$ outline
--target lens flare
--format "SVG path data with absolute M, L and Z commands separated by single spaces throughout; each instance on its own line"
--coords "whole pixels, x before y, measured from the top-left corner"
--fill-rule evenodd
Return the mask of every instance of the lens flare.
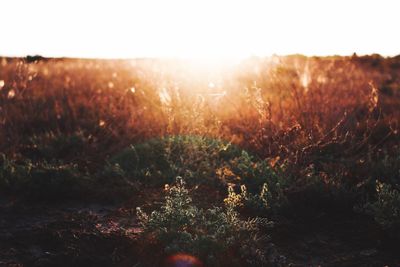
M 169 267 L 202 267 L 204 266 L 201 262 L 200 260 L 193 256 L 188 254 L 179 253 L 171 256 L 167 258 L 166 262 L 166 266 Z

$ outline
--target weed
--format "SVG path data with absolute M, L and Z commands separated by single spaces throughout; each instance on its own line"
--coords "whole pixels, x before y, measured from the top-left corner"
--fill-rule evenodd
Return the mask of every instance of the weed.
M 388 184 L 376 181 L 376 200 L 368 201 L 364 206 L 366 213 L 372 215 L 375 219 L 382 227 L 387 228 L 400 228 L 400 191 L 392 186 Z
M 41 199 L 63 199 L 75 197 L 88 189 L 89 179 L 85 174 L 80 172 L 76 165 L 57 163 L 59 164 L 44 162 L 36 163 L 26 160 L 19 162 L 9 159 L 3 154 L 1 154 L 0 175 L 0 190 L 8 193 L 17 192 L 30 198 Z
M 160 245 L 166 255 L 172 255 L 178 253 L 185 253 L 196 256 L 207 265 L 218 266 L 264 266 L 274 261 L 276 265 L 281 258 L 274 258 L 272 246 L 265 237 L 259 231 L 260 223 L 268 224 L 268 222 L 259 218 L 246 220 L 242 220 L 237 212 L 235 203 L 228 203 L 225 208 L 213 208 L 205 210 L 198 208 L 193 204 L 182 178 L 178 178 L 174 185 L 166 187 L 167 195 L 160 209 L 147 214 L 137 207 L 137 215 L 143 228 L 142 238 L 144 243 L 154 243 Z

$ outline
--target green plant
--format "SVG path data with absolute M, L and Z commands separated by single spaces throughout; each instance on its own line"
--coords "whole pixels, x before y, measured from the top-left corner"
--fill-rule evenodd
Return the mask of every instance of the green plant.
M 170 255 L 176 253 L 186 253 L 196 256 L 208 266 L 265 266 L 273 263 L 278 264 L 280 258 L 273 254 L 273 249 L 266 236 L 262 235 L 259 228 L 260 224 L 269 224 L 269 222 L 259 218 L 242 220 L 236 210 L 236 203 L 228 203 L 224 208 L 216 207 L 205 210 L 197 208 L 193 203 L 188 191 L 182 178 L 178 177 L 175 185 L 166 187 L 167 195 L 160 209 L 147 214 L 137 207 L 137 216 L 143 228 L 141 238 L 146 244 L 153 243 L 161 247 L 163 255 Z
M 111 198 L 111 200 L 118 200 L 122 198 L 126 198 L 131 197 L 133 192 L 136 192 L 139 188 L 138 182 L 129 180 L 127 177 L 126 172 L 121 168 L 119 164 L 115 163 L 116 164 L 107 163 L 103 170 L 94 176 L 94 182 L 93 186 L 95 189 L 95 193 L 102 197 Z
M 86 152 L 85 149 L 87 146 L 88 140 L 81 131 L 66 135 L 67 134 L 57 133 L 50 131 L 51 132 L 46 132 L 39 135 L 33 135 L 29 140 L 25 153 L 28 157 L 32 158 L 45 159 L 49 161 L 56 159 L 58 160 L 62 160 L 79 157 L 79 156 Z
M 31 162 L 27 161 L 22 164 L 18 164 L 14 161 L 9 159 L 5 154 L 0 153 L 0 191 L 13 190 L 17 190 L 20 186 L 22 184 L 26 183 L 28 179 L 31 170 L 33 166 Z
M 400 227 L 400 191 L 395 188 L 389 184 L 383 183 L 376 181 L 376 199 L 373 201 L 368 201 L 364 206 L 365 211 L 369 214 L 375 217 L 375 219 L 382 227 L 387 228 Z
M 140 181 L 149 184 L 159 185 L 172 182 L 175 176 L 181 176 L 189 183 L 220 182 L 215 179 L 215 170 L 229 160 L 240 154 L 240 149 L 223 141 L 200 136 L 188 136 L 175 136 L 153 139 L 147 141 L 136 145 L 132 145 L 128 148 L 119 153 L 110 160 L 111 164 L 118 164 L 128 177 L 132 180 Z
M 283 190 L 287 185 L 287 180 L 283 178 L 282 174 L 272 168 L 267 161 L 256 160 L 245 151 L 242 151 L 241 155 L 229 161 L 229 165 L 221 169 L 217 172 L 220 178 L 226 181 L 230 185 L 228 188 L 228 198 L 239 198 L 242 206 L 259 212 L 264 211 L 271 211 L 275 212 L 287 204 L 287 200 Z M 240 185 L 241 193 L 235 193 L 233 185 Z
M 287 200 L 283 192 L 287 182 L 282 174 L 271 167 L 267 161 L 260 160 L 235 146 L 223 141 L 199 136 L 175 136 L 150 140 L 126 149 L 111 159 L 111 164 L 118 167 L 119 171 L 124 172 L 122 176 L 131 181 L 139 181 L 147 185 L 151 184 L 156 185 L 172 182 L 173 177 L 179 176 L 183 178 L 190 184 L 209 183 L 217 186 L 224 191 L 227 185 L 243 185 L 246 189 L 246 196 L 242 198 L 248 208 L 258 211 L 276 211 L 286 204 Z
M 56 164 L 52 164 L 45 162 L 34 164 L 29 174 L 29 179 L 24 186 L 29 190 L 32 197 L 39 198 L 50 198 L 52 199 L 73 197 L 83 192 L 88 185 L 87 183 L 89 179 L 85 174 L 80 172 L 77 165 L 60 163 Z
M 286 199 L 282 192 L 283 191 L 275 192 L 278 194 L 274 195 L 269 190 L 267 183 L 264 183 L 259 193 L 257 194 L 249 193 L 245 185 L 240 185 L 240 193 L 236 193 L 232 185 L 228 187 L 228 197 L 223 200 L 228 206 L 233 204 L 254 212 L 259 213 L 267 212 L 273 210 L 275 211 L 279 208 L 286 204 Z
M 20 193 L 29 197 L 44 199 L 53 199 L 73 197 L 88 188 L 89 184 L 89 179 L 86 174 L 81 172 L 76 165 L 72 164 L 54 163 L 42 162 L 34 163 L 29 160 L 25 160 L 17 161 L 8 159 L 4 154 L 1 154 L 0 163 L 0 190 L 9 193 Z

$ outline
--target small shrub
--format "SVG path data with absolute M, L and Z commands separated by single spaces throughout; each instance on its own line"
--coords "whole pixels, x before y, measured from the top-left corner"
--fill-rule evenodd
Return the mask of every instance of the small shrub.
M 30 196 L 37 198 L 53 199 L 64 198 L 72 198 L 85 191 L 87 188 L 88 177 L 79 171 L 77 165 L 71 164 L 50 164 L 45 162 L 34 165 L 29 174 L 29 178 L 24 186 L 30 192 Z
M 196 256 L 208 266 L 265 266 L 273 263 L 278 265 L 280 258 L 273 253 L 272 245 L 267 242 L 267 237 L 261 234 L 259 228 L 260 224 L 269 224 L 264 220 L 258 218 L 246 220 L 242 220 L 235 209 L 236 203 L 229 203 L 223 208 L 217 207 L 205 210 L 197 208 L 193 203 L 182 179 L 178 178 L 176 184 L 170 187 L 166 186 L 167 195 L 163 204 L 160 209 L 147 214 L 137 207 L 137 215 L 143 228 L 141 237 L 146 244 L 152 243 L 161 247 L 165 256 L 177 253 L 186 253 Z
M 287 202 L 283 190 L 287 183 L 282 174 L 272 168 L 267 161 L 258 160 L 245 151 L 235 146 L 217 139 L 212 139 L 199 136 L 176 136 L 150 140 L 144 143 L 129 147 L 111 159 L 111 165 L 118 165 L 125 178 L 132 182 L 139 181 L 145 185 L 158 185 L 171 182 L 177 175 L 183 178 L 190 184 L 206 183 L 214 185 L 222 191 L 229 185 L 244 185 L 248 193 L 242 198 L 244 206 L 258 212 L 269 211 L 277 212 Z
M 34 163 L 28 160 L 18 161 L 8 159 L 5 155 L 1 154 L 0 171 L 0 190 L 9 193 L 19 193 L 29 197 L 44 199 L 70 198 L 86 190 L 89 184 L 89 178 L 84 174 L 80 172 L 77 166 L 73 164 L 51 163 L 46 162 Z
M 394 188 L 391 185 L 377 181 L 376 186 L 376 200 L 367 202 L 364 207 L 365 211 L 369 214 L 373 216 L 380 225 L 385 228 L 389 228 L 400 227 L 400 191 Z
M 391 154 L 386 148 L 376 153 L 375 157 L 369 157 L 367 162 L 369 166 L 369 170 L 371 178 L 376 179 L 390 183 L 396 183 L 400 182 L 400 147 L 393 146 Z
M 55 159 L 60 160 L 64 160 L 77 157 L 85 153 L 85 148 L 87 148 L 88 139 L 84 135 L 82 132 L 78 131 L 72 134 L 67 135 L 63 134 L 57 134 L 51 131 L 38 135 L 34 135 L 29 138 L 29 142 L 25 149 L 24 153 L 30 158 L 35 159 L 46 160 L 51 161 Z
M 160 185 L 172 182 L 175 176 L 182 176 L 188 183 L 200 183 L 204 182 L 219 183 L 215 178 L 215 170 L 221 166 L 228 160 L 232 159 L 240 154 L 239 149 L 234 146 L 222 141 L 199 136 L 173 136 L 156 139 L 152 139 L 146 142 L 131 146 L 115 156 L 110 160 L 111 164 L 118 164 L 128 177 L 134 180 L 144 182 L 147 184 Z
M 274 212 L 286 204 L 287 204 L 287 200 L 278 184 L 278 190 L 273 193 L 269 190 L 267 183 L 264 183 L 259 193 L 257 194 L 249 193 L 245 185 L 240 185 L 240 193 L 236 193 L 233 187 L 231 186 L 228 187 L 228 197 L 223 201 L 229 205 L 235 204 L 234 205 L 242 207 L 253 212 L 259 213 L 270 212 L 270 211 Z
M 100 173 L 96 174 L 94 182 L 95 192 L 99 197 L 112 198 L 109 200 L 119 200 L 123 198 L 131 197 L 133 192 L 137 191 L 139 186 L 137 182 L 133 182 L 127 178 L 126 172 L 121 168 L 119 164 L 113 164 L 107 163 L 103 170 Z
M 8 159 L 5 155 L 0 153 L 0 191 L 6 191 L 10 190 L 14 191 L 18 189 L 21 185 L 27 182 L 30 172 L 33 166 L 31 162 L 27 161 L 22 164 L 16 164 L 15 161 Z
M 353 186 L 346 181 L 340 173 L 333 175 L 317 170 L 312 164 L 303 170 L 301 178 L 291 185 L 291 186 L 288 190 L 287 195 L 292 209 L 296 212 L 304 213 L 305 212 L 313 212 L 334 213 L 338 212 L 343 213 L 352 213 L 354 206 L 363 193 L 364 192 L 360 188 Z
M 241 192 L 237 194 L 232 186 L 229 186 L 228 200 L 231 198 L 239 198 L 242 206 L 258 212 L 265 211 L 271 211 L 275 212 L 287 204 L 287 200 L 284 194 L 283 190 L 287 185 L 287 180 L 283 178 L 283 175 L 275 170 L 265 161 L 255 161 L 247 152 L 242 151 L 241 155 L 229 161 L 229 167 L 225 166 L 223 171 L 219 170 L 218 174 L 220 178 L 226 181 L 231 185 L 236 185 L 241 184 L 240 188 Z

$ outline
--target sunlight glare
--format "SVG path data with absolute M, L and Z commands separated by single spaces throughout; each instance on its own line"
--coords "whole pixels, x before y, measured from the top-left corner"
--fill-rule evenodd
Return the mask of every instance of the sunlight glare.
M 211 0 L 196 1 L 192 0 L 135 0 L 131 1 L 119 0 L 88 1 L 70 0 L 53 1 L 47 0 L 30 1 L 26 0 L 5 1 L 0 2 L 1 14 L 0 18 L 1 36 L 7 36 L 0 44 L 0 55 L 15 56 L 24 56 L 28 54 L 40 54 L 46 56 L 121 58 L 150 57 L 189 58 L 205 60 L 249 57 L 254 55 L 259 56 L 299 53 L 310 55 L 378 53 L 385 55 L 399 54 L 400 40 L 395 33 L 400 22 L 397 13 L 400 4 L 394 0 L 383 0 L 376 4 L 374 0 L 359 1 L 331 0 L 327 1 L 309 0 L 302 1 L 286 0 L 279 1 L 243 0 L 234 1 L 222 0 L 217 1 Z

